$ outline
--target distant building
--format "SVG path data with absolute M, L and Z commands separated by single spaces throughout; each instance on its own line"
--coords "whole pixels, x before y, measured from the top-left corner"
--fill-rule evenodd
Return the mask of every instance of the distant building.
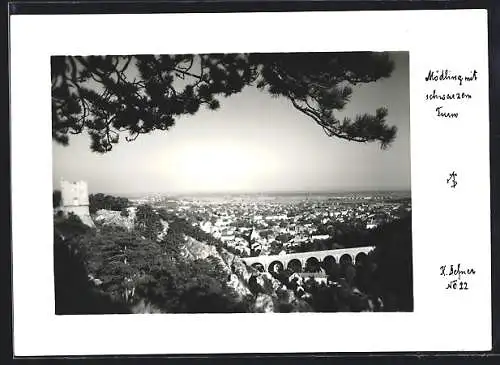
M 260 239 L 260 235 L 259 234 L 255 228 L 254 229 L 253 227 L 252 232 L 250 236 L 250 241 L 254 241 Z
M 202 230 L 206 233 L 212 233 L 212 225 L 210 221 L 207 221 L 201 224 L 200 225 L 201 230 Z
M 310 238 L 314 241 L 315 240 L 325 240 L 330 238 L 329 234 L 324 234 L 320 235 L 314 235 Z
M 221 239 L 222 242 L 234 241 L 235 237 L 235 235 L 221 235 L 220 239 Z
M 61 206 L 57 209 L 67 216 L 72 213 L 79 217 L 83 223 L 91 227 L 95 226 L 89 211 L 89 200 L 87 183 L 84 181 L 71 182 L 61 179 L 60 183 L 61 193 Z
M 319 283 L 327 284 L 327 275 L 323 273 L 297 273 L 297 275 L 301 277 L 303 281 L 307 281 L 311 279 Z

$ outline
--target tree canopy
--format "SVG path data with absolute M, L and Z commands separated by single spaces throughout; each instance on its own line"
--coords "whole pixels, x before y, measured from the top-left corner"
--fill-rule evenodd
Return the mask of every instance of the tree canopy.
M 157 240 L 164 228 L 162 223 L 162 219 L 158 213 L 154 209 L 154 208 L 147 204 L 143 204 L 139 206 L 138 205 L 135 220 L 135 229 L 138 233 L 151 240 Z
M 119 142 L 121 133 L 125 133 L 127 141 L 135 140 L 139 135 L 158 130 L 168 130 L 174 125 L 177 117 L 196 114 L 202 106 L 212 110 L 219 109 L 221 97 L 227 97 L 240 92 L 247 86 L 254 86 L 274 97 L 286 98 L 294 108 L 310 118 L 322 128 L 328 136 L 359 142 L 379 142 L 383 149 L 395 139 L 396 127 L 387 125 L 386 118 L 389 112 L 382 106 L 371 114 L 360 114 L 353 117 L 336 118 L 335 112 L 343 110 L 350 99 L 355 85 L 362 83 L 369 83 L 390 76 L 395 66 L 387 53 L 348 52 L 343 53 L 280 53 L 173 55 L 77 56 L 53 56 L 51 60 L 52 95 L 52 135 L 54 140 L 64 145 L 68 145 L 70 135 L 88 132 L 91 137 L 91 149 L 102 154 L 111 151 L 113 145 Z
M 62 194 L 60 190 L 54 190 L 53 193 L 53 207 L 56 208 L 60 206 L 62 201 Z
M 212 257 L 190 261 L 186 260 L 179 249 L 182 241 L 177 233 L 172 231 L 160 242 L 145 238 L 136 230 L 129 231 L 123 227 L 113 226 L 104 226 L 97 230 L 88 228 L 76 216 L 71 218 L 61 218 L 54 222 L 54 238 L 56 301 L 56 312 L 62 314 L 99 313 L 128 313 L 140 300 L 145 300 L 164 312 L 172 313 L 225 312 L 247 312 L 246 304 L 227 283 L 227 273 L 221 263 Z M 89 281 L 89 276 L 101 282 L 97 286 Z M 154 221 L 145 219 L 146 225 L 155 225 Z M 125 295 L 132 289 L 135 294 Z
M 107 195 L 100 193 L 97 194 L 89 194 L 89 207 L 90 213 L 94 213 L 99 210 L 104 209 L 116 211 L 121 211 L 132 205 L 131 202 L 126 198 Z
M 398 311 L 413 311 L 413 287 L 407 283 L 413 283 L 412 248 L 412 215 L 410 213 L 400 219 L 400 220 L 381 226 L 373 232 L 372 241 L 376 248 L 373 254 L 373 258 L 378 266 L 375 272 L 374 278 L 379 284 L 382 293 L 386 300 L 387 310 Z

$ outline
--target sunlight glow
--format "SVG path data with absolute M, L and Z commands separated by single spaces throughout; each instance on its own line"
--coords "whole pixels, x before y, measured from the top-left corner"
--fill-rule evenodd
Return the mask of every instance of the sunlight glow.
M 185 191 L 233 191 L 250 189 L 255 182 L 266 178 L 272 171 L 272 159 L 262 150 L 257 150 L 244 145 L 233 143 L 221 143 L 213 144 L 207 141 L 186 146 L 178 155 L 174 164 L 170 161 L 167 174 L 176 177 L 175 181 L 182 181 L 183 186 L 178 187 Z

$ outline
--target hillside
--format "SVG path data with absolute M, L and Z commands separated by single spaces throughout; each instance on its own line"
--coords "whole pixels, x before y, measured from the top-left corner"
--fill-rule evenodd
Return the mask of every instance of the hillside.
M 56 237 L 55 242 L 58 253 L 66 251 L 66 255 L 73 257 L 72 265 L 56 263 L 58 277 L 65 277 L 64 288 L 70 287 L 72 279 L 87 289 L 80 294 L 110 300 L 110 308 L 114 305 L 122 305 L 122 311 L 149 313 L 214 311 L 277 312 L 285 297 L 287 305 L 295 305 L 297 311 L 307 307 L 306 303 L 302 303 L 294 297 L 292 290 L 286 295 L 278 296 L 277 289 L 282 285 L 268 273 L 261 273 L 249 267 L 238 257 L 222 247 L 200 241 L 185 233 L 174 232 L 171 228 L 166 235 L 163 229 L 169 229 L 169 223 L 159 217 L 162 229 L 158 230 L 156 240 L 145 237 L 139 228 L 140 224 L 134 211 L 126 217 L 117 212 L 101 209 L 92 216 L 96 224 L 96 229 L 90 229 L 78 224 L 77 218 L 73 217 L 69 220 L 55 221 L 56 232 L 66 232 Z M 212 307 L 198 308 L 195 304 L 211 299 Z M 153 226 L 159 222 L 154 218 L 148 224 Z M 109 257 L 119 259 L 110 262 Z M 86 278 L 82 278 L 85 272 Z
M 118 312 L 145 313 L 172 313 L 337 311 L 412 310 L 412 290 L 403 284 L 411 273 L 411 218 L 374 230 L 372 238 L 377 248 L 362 266 L 333 266 L 324 268 L 328 276 L 328 284 L 319 284 L 312 279 L 303 279 L 286 270 L 278 274 L 262 273 L 246 265 L 239 256 L 229 251 L 222 243 L 180 218 L 148 206 L 138 206 L 124 212 L 101 209 L 92 214 L 97 228 L 90 229 L 73 217 L 55 220 L 56 280 L 56 292 L 62 298 L 83 296 L 90 298 L 87 307 L 79 304 L 78 311 L 92 313 L 98 310 L 93 302 L 111 301 L 109 306 L 99 305 Z M 68 262 L 62 262 L 64 255 L 72 257 Z M 63 305 L 70 306 L 76 303 L 70 301 Z M 63 308 L 60 312 L 72 312 Z

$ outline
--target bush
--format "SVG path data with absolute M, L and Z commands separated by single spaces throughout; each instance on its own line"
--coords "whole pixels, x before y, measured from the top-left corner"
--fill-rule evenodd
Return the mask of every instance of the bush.
M 55 297 L 55 313 L 59 315 L 68 314 L 110 314 L 119 313 L 124 314 L 131 312 L 124 304 L 112 299 L 109 295 L 101 292 L 93 286 L 89 279 L 86 267 L 81 253 L 60 236 L 56 235 L 54 243 L 54 275 Z
M 127 207 L 131 206 L 131 202 L 126 198 L 121 197 L 117 197 L 100 193 L 96 194 L 89 194 L 89 209 L 92 214 L 96 213 L 98 210 L 103 209 L 117 211 L 121 211 Z

